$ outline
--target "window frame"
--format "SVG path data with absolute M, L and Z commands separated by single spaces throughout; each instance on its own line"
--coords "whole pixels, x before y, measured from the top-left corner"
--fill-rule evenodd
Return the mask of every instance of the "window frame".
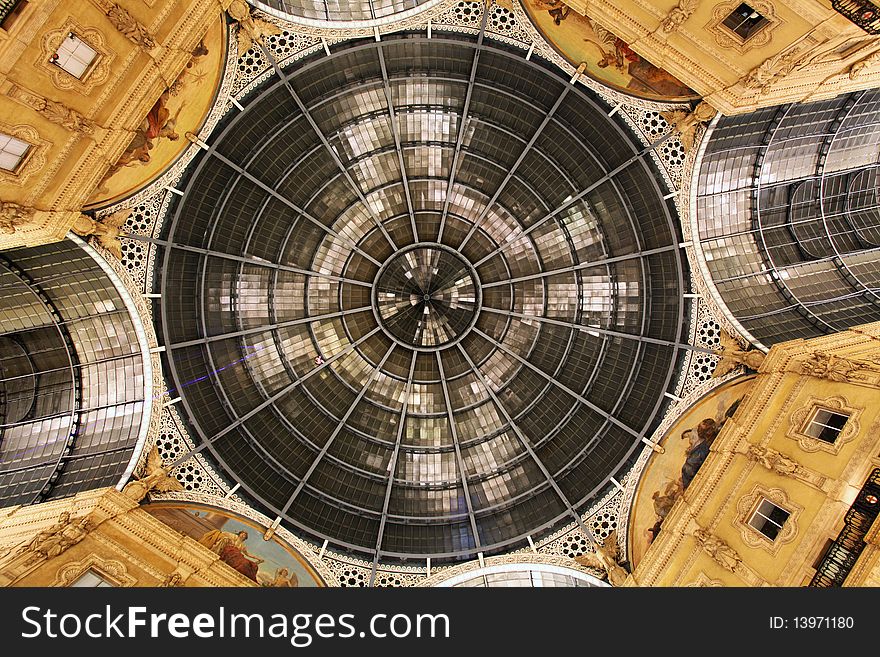
M 0 172 L 11 175 L 18 175 L 24 167 L 32 154 L 35 148 L 33 144 L 17 136 L 9 134 L 5 132 L 0 132 L 0 139 L 7 138 L 7 143 L 0 147 L 0 156 L 6 153 L 6 146 L 9 142 L 14 141 L 25 145 L 25 150 L 18 158 L 16 165 L 12 169 L 0 166 Z M 11 152 L 9 153 L 14 156 L 16 154 Z
M 101 54 L 98 49 L 75 32 L 71 30 L 62 40 L 55 51 L 50 57 L 49 63 L 56 67 L 80 82 L 84 81 L 96 67 L 100 58 Z M 90 50 L 93 54 L 91 58 L 84 67 L 81 74 L 77 75 L 58 61 L 60 57 L 60 50 L 71 40 L 75 40 Z M 70 51 L 70 53 L 65 63 L 74 57 L 75 49 Z M 82 63 L 82 60 L 77 57 L 76 61 Z
M 771 19 L 747 2 L 740 2 L 720 21 L 719 26 L 726 30 L 730 34 L 739 40 L 743 45 L 755 37 L 767 27 L 771 23 Z M 737 11 L 743 6 L 748 7 L 753 13 L 757 13 L 761 19 L 750 33 L 744 35 L 737 31 L 749 18 L 742 19 L 739 25 L 735 29 L 726 23 L 736 15 L 742 17 Z
M 104 588 L 111 587 L 116 588 L 118 584 L 116 584 L 105 576 L 98 570 L 93 567 L 89 567 L 84 571 L 69 584 L 68 587 L 95 588 Z M 96 584 L 87 586 L 78 583 L 88 576 L 91 576 L 99 580 Z
M 858 439 L 862 435 L 860 417 L 863 409 L 853 405 L 841 394 L 828 397 L 810 397 L 798 403 L 788 418 L 788 425 L 786 436 L 795 441 L 801 450 L 808 453 L 825 452 L 836 455 L 848 444 Z M 834 442 L 830 442 L 811 436 L 807 432 L 811 422 L 818 410 L 823 410 L 841 415 L 847 415 L 848 418 Z
M 792 512 L 775 501 L 764 495 L 759 495 L 757 501 L 748 517 L 745 524 L 768 541 L 775 543 L 783 533 L 786 524 L 792 516 Z M 762 528 L 756 527 L 753 523 L 756 516 L 759 516 L 776 527 L 777 529 L 775 533 L 772 537 L 765 533 Z M 766 503 L 773 507 L 773 511 L 770 511 L 771 515 L 776 510 L 783 511 L 786 515 L 781 524 L 779 524 L 769 516 L 762 512 L 761 509 Z
M 808 417 L 805 425 L 802 430 L 802 433 L 807 436 L 830 445 L 835 445 L 842 434 L 843 434 L 847 424 L 850 420 L 851 414 L 841 409 L 829 409 L 817 404 L 812 410 Z M 837 416 L 845 418 L 844 422 L 838 427 L 820 422 L 816 419 L 819 413 L 827 413 L 833 416 Z M 823 437 L 824 429 L 828 429 L 835 432 L 833 440 L 829 440 Z M 819 431 L 819 435 L 814 435 L 809 431 L 814 425 L 822 427 Z

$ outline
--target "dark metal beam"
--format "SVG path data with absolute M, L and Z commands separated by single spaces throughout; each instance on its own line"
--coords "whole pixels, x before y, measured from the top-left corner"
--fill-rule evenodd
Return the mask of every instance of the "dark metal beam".
M 395 348 L 397 344 L 392 342 L 391 346 L 386 352 L 378 364 L 374 367 L 372 372 L 338 424 L 308 469 L 283 507 L 280 514 L 284 516 L 306 485 L 308 480 L 320 463 L 354 411 L 381 370 Z
M 566 84 L 554 104 L 546 113 L 541 123 L 525 146 L 505 177 L 499 185 L 491 198 L 475 221 L 458 248 L 461 251 L 482 223 L 506 186 L 513 177 L 516 171 L 533 147 L 563 101 L 571 88 L 571 84 Z
M 383 78 L 383 84 L 390 124 L 395 144 L 401 177 L 401 182 L 403 187 L 415 243 L 419 241 L 419 235 L 414 213 L 414 207 L 412 201 L 399 132 L 399 128 L 393 102 L 391 87 L 382 45 L 377 38 L 377 51 Z
M 578 271 L 598 266 L 611 264 L 635 258 L 642 258 L 657 254 L 676 250 L 681 247 L 677 244 L 669 245 L 622 255 L 610 257 L 588 262 L 529 275 L 498 281 L 483 284 L 482 288 L 489 288 L 542 278 L 559 274 Z M 479 262 L 485 262 L 485 258 Z
M 375 582 L 377 567 L 381 552 L 381 547 L 388 515 L 388 511 L 399 453 L 406 422 L 406 418 L 412 390 L 416 362 L 419 352 L 414 350 L 412 356 L 403 402 L 400 413 L 393 452 L 388 465 L 388 477 L 372 565 L 369 586 L 374 586 Z
M 177 349 L 210 343 L 227 339 L 249 335 L 292 326 L 341 317 L 371 310 L 371 306 L 368 305 L 342 311 L 293 319 L 240 330 L 227 332 L 191 340 L 172 343 L 166 345 L 167 349 Z
M 443 235 L 456 173 L 459 163 L 466 128 L 469 109 L 473 92 L 480 55 L 485 33 L 489 11 L 487 4 L 482 7 L 482 15 L 479 34 L 472 63 L 467 90 L 460 119 L 459 127 L 453 159 L 451 164 L 443 208 L 440 221 L 437 241 L 442 243 Z
M 615 175 L 660 146 L 673 136 L 671 132 L 656 142 L 645 148 L 605 174 L 602 178 L 592 183 L 580 192 L 574 195 L 555 209 L 548 213 L 538 220 L 527 229 L 516 239 L 511 240 L 498 247 L 479 261 L 473 264 L 476 268 L 499 253 L 503 252 L 513 244 L 525 237 L 561 212 L 573 206 L 588 194 L 606 182 L 612 180 Z
M 334 162 L 342 173 L 346 180 L 374 221 L 390 245 L 396 251 L 398 247 L 373 209 L 369 204 L 359 186 L 353 179 L 336 152 L 312 116 L 308 108 L 290 84 L 290 79 L 282 70 L 277 61 L 269 50 L 262 42 L 258 41 L 258 45 L 274 69 L 277 75 L 317 136 Z
M 524 448 L 559 498 L 568 512 L 580 527 L 589 540 L 594 540 L 592 534 L 584 524 L 581 518 L 555 480 L 532 446 L 530 441 L 520 429 L 493 390 L 490 383 L 459 343 L 456 346 L 493 401 L 495 405 L 515 434 Z
M 525 320 L 531 320 L 572 329 L 588 333 L 593 333 L 665 346 L 670 346 L 686 350 L 710 354 L 716 353 L 711 349 L 694 345 L 644 336 L 618 331 L 541 316 L 530 315 L 513 311 L 498 309 L 483 305 L 482 310 L 499 315 L 510 316 Z
M 455 450 L 456 460 L 464 495 L 475 545 L 478 551 L 481 547 L 481 541 L 478 530 L 467 480 L 467 475 L 464 465 L 456 423 L 453 412 L 440 350 L 436 350 L 435 355 L 437 362 L 447 416 Z
M 218 433 L 206 438 L 204 442 L 194 448 L 187 451 L 179 457 L 170 465 L 169 469 L 177 466 L 195 453 L 199 453 L 218 439 L 227 434 L 264 409 L 303 383 L 316 374 L 329 366 L 381 330 L 378 326 L 320 365 L 311 370 L 302 377 L 289 384 L 263 401 L 253 409 L 237 419 Z

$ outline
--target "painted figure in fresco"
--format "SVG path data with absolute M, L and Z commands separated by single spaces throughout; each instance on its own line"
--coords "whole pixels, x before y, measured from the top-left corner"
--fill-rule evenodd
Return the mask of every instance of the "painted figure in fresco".
M 733 416 L 741 400 L 736 400 L 726 410 L 720 407 L 718 415 L 714 418 L 704 418 L 695 427 L 687 429 L 681 433 L 681 439 L 689 440 L 685 453 L 685 461 L 681 468 L 680 476 L 677 480 L 668 482 L 664 488 L 653 493 L 652 498 L 656 518 L 654 525 L 645 530 L 645 536 L 648 544 L 653 543 L 660 531 L 663 523 L 674 504 L 689 486 L 709 454 L 711 445 L 729 418 Z
M 606 32 L 614 40 L 609 44 L 614 48 L 610 51 L 603 51 L 603 56 L 597 63 L 600 68 L 605 68 L 613 64 L 616 68 L 622 72 L 628 72 L 627 65 L 633 63 L 640 62 L 641 58 L 620 38 Z M 604 42 L 608 43 L 610 39 L 606 38 Z M 594 25 L 594 31 L 597 26 Z
M 298 586 L 298 579 L 295 573 L 291 573 L 286 567 L 278 567 L 273 578 L 263 578 L 260 582 L 262 586 L 271 587 L 275 587 L 290 588 Z
M 535 5 L 538 8 L 547 10 L 550 15 L 554 19 L 554 23 L 558 25 L 568 16 L 571 10 L 570 7 L 560 0 L 536 0 Z
M 721 425 L 712 418 L 705 418 L 693 429 L 682 432 L 681 438 L 690 440 L 686 452 L 686 459 L 681 469 L 681 489 L 685 491 L 708 456 L 710 447 L 718 433 Z
M 249 534 L 244 529 L 235 534 L 220 530 L 212 530 L 205 533 L 198 542 L 219 556 L 226 563 L 239 572 L 257 583 L 257 573 L 259 566 L 264 560 L 250 553 L 245 546 Z
M 202 39 L 191 53 L 191 58 L 177 79 L 165 90 L 149 112 L 147 116 L 135 132 L 133 139 L 118 160 L 107 170 L 102 183 L 125 167 L 148 164 L 151 160 L 152 154 L 150 153 L 163 138 L 173 141 L 179 140 L 180 136 L 177 130 L 177 120 L 184 103 L 180 104 L 173 116 L 167 106 L 171 97 L 178 96 L 188 85 L 201 83 L 207 77 L 198 65 L 210 53 Z M 106 187 L 99 187 L 97 191 L 107 193 Z

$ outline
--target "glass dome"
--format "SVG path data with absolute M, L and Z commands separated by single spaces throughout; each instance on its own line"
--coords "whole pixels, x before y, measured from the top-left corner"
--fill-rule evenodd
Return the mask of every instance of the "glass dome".
M 151 406 L 152 376 L 144 331 L 97 254 L 74 239 L 36 247 L 17 249 L 0 254 L 0 461 L 0 507 L 58 499 L 95 488 L 116 485 L 128 479 L 145 439 Z
M 589 91 L 520 54 L 475 38 L 435 34 L 433 38 L 405 34 L 342 44 L 265 82 L 217 131 L 188 173 L 165 233 L 161 325 L 171 378 L 191 423 L 196 446 L 262 511 L 317 540 L 380 559 L 460 559 L 506 549 L 570 520 L 603 491 L 658 422 L 683 348 L 685 274 L 675 222 L 654 171 L 630 133 Z
M 331 0 L 247 0 L 255 7 L 272 15 L 298 23 L 306 23 L 314 25 L 369 26 L 382 24 L 391 20 L 400 19 L 439 4 L 442 0 L 363 0 L 354 2 Z

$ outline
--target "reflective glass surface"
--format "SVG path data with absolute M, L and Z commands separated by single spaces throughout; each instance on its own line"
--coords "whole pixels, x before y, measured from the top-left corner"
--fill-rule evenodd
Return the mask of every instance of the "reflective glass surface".
M 386 560 L 411 557 L 464 558 L 507 548 L 570 520 L 602 491 L 657 423 L 682 350 L 684 275 L 675 223 L 654 172 L 627 131 L 588 91 L 519 54 L 461 36 L 399 35 L 335 45 L 332 56 L 321 55 L 287 71 L 288 80 L 271 79 L 225 122 L 188 172 L 165 236 L 173 246 L 163 252 L 161 329 L 174 385 L 179 390 L 198 445 L 259 509 L 317 540 Z
M 750 114 L 721 119 L 712 133 L 699 173 L 697 216 L 700 243 L 711 277 L 730 311 L 754 337 L 767 345 L 795 338 L 809 338 L 880 319 L 880 267 L 877 260 L 880 247 L 880 207 L 878 203 L 880 138 L 880 91 L 868 90 L 821 102 L 764 109 Z
M 386 18 L 430 4 L 432 0 L 359 0 L 355 1 L 335 0 L 251 0 L 251 4 L 259 8 L 269 7 L 284 15 L 315 20 L 322 20 L 342 22 L 361 21 L 368 21 Z
M 71 240 L 52 244 L 0 253 L 0 507 L 55 499 L 98 487 L 115 485 L 127 468 L 139 437 L 144 409 L 144 371 L 135 328 L 114 284 L 89 254 Z

